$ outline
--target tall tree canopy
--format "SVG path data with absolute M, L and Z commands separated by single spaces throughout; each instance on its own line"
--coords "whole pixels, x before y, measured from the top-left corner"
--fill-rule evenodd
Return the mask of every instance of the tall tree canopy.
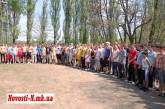
M 51 11 L 50 9 L 51 13 L 50 11 L 52 26 L 53 26 L 54 38 L 54 43 L 55 45 L 57 41 L 57 37 L 58 33 L 57 35 L 59 28 L 60 24 L 59 26 L 60 21 L 59 23 L 60 19 L 59 21 L 60 17 L 60 0 L 50 0 L 51 4 Z

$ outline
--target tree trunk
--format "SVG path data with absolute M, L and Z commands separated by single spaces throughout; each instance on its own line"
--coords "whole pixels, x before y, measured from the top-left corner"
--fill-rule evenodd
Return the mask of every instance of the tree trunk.
M 153 42 L 153 38 L 155 33 L 156 25 L 156 20 L 158 7 L 158 0 L 154 0 L 154 13 L 152 22 L 151 26 L 151 30 L 149 36 L 149 44 L 152 44 Z

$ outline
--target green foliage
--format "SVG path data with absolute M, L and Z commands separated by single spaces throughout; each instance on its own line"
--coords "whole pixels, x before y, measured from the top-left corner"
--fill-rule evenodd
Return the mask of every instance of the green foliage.
M 25 6 L 26 6 L 26 10 L 27 20 L 27 44 L 30 44 L 31 43 L 32 33 L 33 17 L 33 15 L 35 8 L 36 0 L 27 0 L 27 2 Z
M 63 0 L 63 6 L 65 15 L 64 28 L 64 33 L 65 43 L 68 44 L 70 39 L 70 31 L 71 27 L 72 13 L 72 0 Z
M 60 16 L 59 18 L 60 14 L 59 15 L 60 11 L 60 0 L 50 0 L 51 4 L 51 11 L 50 9 L 51 12 L 50 13 L 52 25 L 54 30 L 53 29 L 54 33 L 54 44 L 56 44 L 57 40 L 57 36 L 56 38 L 57 34 L 57 33 L 59 29 L 59 20 Z
M 41 29 L 40 37 L 41 43 L 45 43 L 46 41 L 46 37 L 47 35 L 45 31 L 46 30 L 47 22 L 48 15 L 47 10 L 47 1 L 45 0 L 43 1 L 42 14 L 40 17 L 40 31 Z
M 18 37 L 20 33 L 18 26 L 21 13 L 22 13 L 22 7 L 23 9 L 21 2 L 23 1 L 21 0 L 8 0 L 8 6 L 10 9 L 11 13 L 9 15 L 9 19 L 8 19 L 10 23 L 10 30 L 12 37 L 13 41 L 11 42 L 15 43 L 15 42 Z

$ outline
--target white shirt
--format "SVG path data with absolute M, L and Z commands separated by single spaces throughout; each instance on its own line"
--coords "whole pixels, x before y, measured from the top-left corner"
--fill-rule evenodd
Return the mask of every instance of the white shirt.
M 104 48 L 101 48 L 101 58 L 104 58 L 104 54 L 105 50 Z
M 96 52 L 96 59 L 98 59 L 99 60 L 101 56 L 101 49 L 99 47 Z
M 119 62 L 119 50 L 114 50 L 113 53 L 113 62 Z
M 16 55 L 17 55 L 18 49 L 19 48 L 15 47 L 13 49 L 13 54 Z
M 33 47 L 32 54 L 35 55 L 37 54 L 37 47 Z
M 58 46 L 56 50 L 56 54 L 62 54 L 62 51 L 61 46 Z
M 148 58 L 144 58 L 146 59 L 142 59 L 142 70 L 150 69 L 148 68 L 150 67 L 149 64 L 146 62 L 149 61 Z
M 90 55 L 86 55 L 85 57 L 85 61 L 88 62 L 90 62 L 91 58 L 91 56 Z

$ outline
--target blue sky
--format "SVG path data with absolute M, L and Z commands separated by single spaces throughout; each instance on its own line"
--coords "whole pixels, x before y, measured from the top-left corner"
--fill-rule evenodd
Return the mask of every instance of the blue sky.
M 36 4 L 34 15 L 33 27 L 32 32 L 33 39 L 35 39 L 39 37 L 40 33 L 40 24 L 39 20 L 40 20 L 39 18 L 41 15 L 43 0 L 38 0 Z M 18 40 L 25 41 L 26 41 L 26 33 L 27 27 L 26 29 L 27 17 L 25 15 L 21 15 L 19 25 L 20 30 L 20 34 L 18 38 Z M 53 34 L 53 28 L 51 24 L 50 14 L 49 10 L 51 9 L 49 8 L 48 9 L 48 14 L 49 14 L 47 26 L 46 33 L 47 31 L 47 39 L 49 40 L 53 40 L 54 35 Z M 63 37 L 63 26 L 64 16 L 64 12 L 62 8 L 62 0 L 61 0 L 61 4 L 60 19 L 60 28 L 58 34 L 61 36 L 59 37 Z M 47 4 L 50 5 L 50 3 Z M 49 0 L 47 1 L 50 2 Z M 47 6 L 49 7 L 51 6 Z

